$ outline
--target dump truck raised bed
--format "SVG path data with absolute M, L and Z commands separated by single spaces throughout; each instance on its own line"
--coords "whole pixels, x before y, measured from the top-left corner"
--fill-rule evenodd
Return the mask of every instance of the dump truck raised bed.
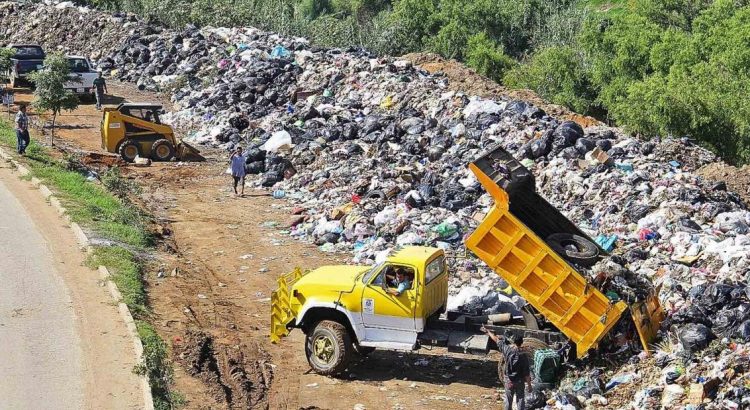
M 535 193 L 534 179 L 530 172 L 500 147 L 495 147 L 470 164 L 470 168 L 496 203 L 465 242 L 466 247 L 511 285 L 529 304 L 517 315 L 505 314 L 488 316 L 462 309 L 446 312 L 448 293 L 448 271 L 445 254 L 441 249 L 426 247 L 406 247 L 396 251 L 383 262 L 373 267 L 359 266 L 326 266 L 306 272 L 298 269 L 279 278 L 279 288 L 272 294 L 271 340 L 276 344 L 294 328 L 300 328 L 306 335 L 305 351 L 312 369 L 321 374 L 335 374 L 345 369 L 352 353 L 366 354 L 376 348 L 414 350 L 426 345 L 448 346 L 449 350 L 485 354 L 493 346 L 488 337 L 479 331 L 482 326 L 499 333 L 523 336 L 527 352 L 550 346 L 561 352 L 567 347 L 580 358 L 601 341 L 629 308 L 625 302 L 612 302 L 573 267 L 572 263 L 586 264 L 594 262 L 602 251 L 554 207 Z M 629 306 L 634 322 L 645 350 L 656 334 L 664 315 L 654 291 L 647 300 Z M 389 287 L 397 273 L 410 286 L 400 293 Z M 527 206 L 515 215 L 511 204 L 516 197 Z

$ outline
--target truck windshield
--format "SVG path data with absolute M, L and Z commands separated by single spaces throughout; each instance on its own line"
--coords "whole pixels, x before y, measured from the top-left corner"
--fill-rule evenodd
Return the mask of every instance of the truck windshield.
M 80 58 L 70 58 L 68 60 L 71 73 L 82 73 L 89 72 L 90 70 L 88 62 L 84 59 Z
M 385 262 L 381 262 L 381 263 L 376 264 L 368 271 L 363 275 L 363 277 L 362 281 L 366 284 L 370 282 L 370 280 L 374 274 L 378 272 Z
M 16 57 L 35 58 L 44 58 L 44 52 L 40 46 L 14 46 L 15 54 Z

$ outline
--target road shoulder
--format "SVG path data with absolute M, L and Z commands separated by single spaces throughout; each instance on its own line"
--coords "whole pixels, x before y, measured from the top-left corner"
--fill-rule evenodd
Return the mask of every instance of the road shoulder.
M 32 218 L 36 227 L 47 243 L 58 274 L 65 284 L 71 299 L 75 315 L 76 329 L 81 342 L 85 408 L 136 409 L 143 407 L 143 396 L 140 378 L 132 372 L 135 362 L 135 355 L 131 336 L 121 318 L 118 309 L 96 271 L 84 266 L 85 257 L 72 232 L 60 216 L 30 183 L 19 179 L 17 173 L 5 162 L 0 168 L 0 181 L 17 199 Z

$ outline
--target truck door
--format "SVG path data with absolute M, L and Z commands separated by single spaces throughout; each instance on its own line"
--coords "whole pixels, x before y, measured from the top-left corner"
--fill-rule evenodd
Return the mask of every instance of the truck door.
M 377 342 L 415 343 L 417 331 L 415 321 L 416 302 L 417 296 L 416 270 L 413 266 L 386 263 L 364 288 L 362 296 L 362 319 L 365 330 L 365 341 Z M 389 293 L 387 289 L 396 290 L 394 281 L 397 270 L 403 270 L 411 285 L 397 296 Z

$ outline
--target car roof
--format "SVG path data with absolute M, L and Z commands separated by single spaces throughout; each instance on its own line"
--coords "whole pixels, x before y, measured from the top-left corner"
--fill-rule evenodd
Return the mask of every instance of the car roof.
M 86 57 L 77 55 L 67 55 L 66 58 L 73 59 L 86 59 Z
M 41 45 L 37 44 L 22 44 L 18 43 L 20 44 L 9 44 L 8 47 L 37 47 L 41 48 Z

